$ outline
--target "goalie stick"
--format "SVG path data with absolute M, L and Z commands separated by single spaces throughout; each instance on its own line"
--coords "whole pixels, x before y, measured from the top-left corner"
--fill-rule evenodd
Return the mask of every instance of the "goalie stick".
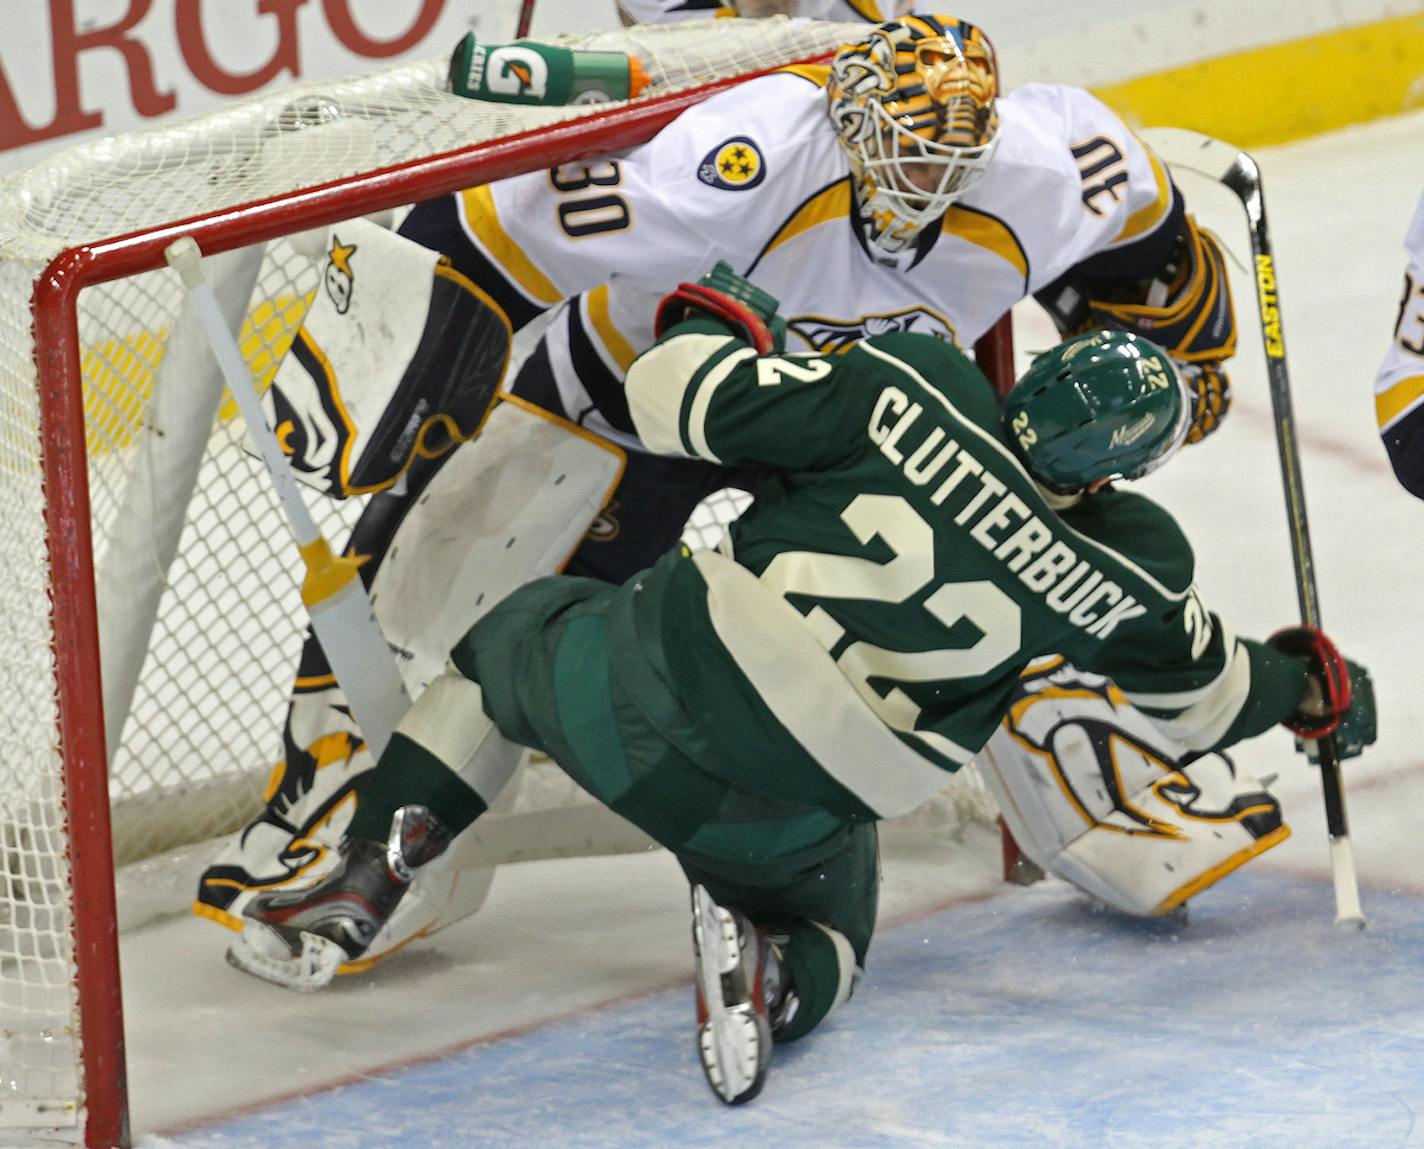
M 1250 155 L 1228 143 L 1185 129 L 1155 128 L 1142 133 L 1150 145 L 1170 165 L 1189 170 L 1219 182 L 1238 197 L 1245 211 L 1252 257 L 1251 270 L 1261 324 L 1276 441 L 1280 461 L 1298 600 L 1303 624 L 1319 628 L 1320 616 L 1290 389 L 1282 322 L 1260 170 Z M 1359 930 L 1365 927 L 1348 830 L 1337 740 L 1332 733 L 1317 742 L 1336 908 L 1336 925 Z
M 297 489 L 291 469 L 265 416 L 248 367 L 203 271 L 201 251 L 193 238 L 185 236 L 165 249 L 165 260 L 180 274 L 226 382 L 268 470 L 307 569 L 301 593 L 323 651 L 374 758 L 379 756 L 409 704 L 400 675 L 358 574 L 359 560 L 334 556 Z

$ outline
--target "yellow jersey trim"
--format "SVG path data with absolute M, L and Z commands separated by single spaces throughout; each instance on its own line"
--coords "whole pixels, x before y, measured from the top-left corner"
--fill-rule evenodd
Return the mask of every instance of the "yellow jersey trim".
M 565 297 L 501 226 L 489 186 L 482 185 L 460 192 L 460 203 L 463 222 L 491 259 L 530 297 L 550 306 Z
M 888 21 L 892 18 L 885 14 L 875 0 L 846 0 L 847 4 L 863 19 L 872 24 L 880 24 Z
M 1424 375 L 1406 377 L 1375 396 L 1375 406 L 1377 419 L 1380 430 L 1384 431 L 1424 396 Z
M 794 75 L 806 80 L 818 87 L 822 88 L 826 87 L 829 81 L 830 69 L 829 65 L 804 64 L 793 64 L 776 69 L 776 74 L 784 73 Z
M 1172 200 L 1171 184 L 1165 166 L 1156 155 L 1139 140 L 1139 145 L 1143 146 L 1149 159 L 1157 190 L 1157 196 L 1154 202 L 1132 214 L 1112 242 L 1116 244 L 1128 242 L 1155 229 L 1167 216 L 1171 208 Z
M 942 232 L 953 235 L 998 256 L 1015 268 L 1027 284 L 1029 276 L 1028 258 L 1012 229 L 995 217 L 978 210 L 955 203 L 946 213 L 942 222 Z
M 609 312 L 609 289 L 606 283 L 584 294 L 589 322 L 606 349 L 625 374 L 638 353 L 612 322 Z
M 848 177 L 832 184 L 806 201 L 800 208 L 795 211 L 758 256 L 757 263 L 777 248 L 792 240 L 797 236 L 825 223 L 849 217 L 851 206 L 850 182 Z

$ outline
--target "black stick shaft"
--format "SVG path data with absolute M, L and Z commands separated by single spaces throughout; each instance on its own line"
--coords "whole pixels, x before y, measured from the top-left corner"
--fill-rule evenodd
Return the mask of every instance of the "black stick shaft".
M 1275 267 L 1259 170 L 1251 157 L 1242 152 L 1222 180 L 1243 201 L 1248 219 L 1257 305 L 1264 339 L 1268 380 L 1282 475 L 1297 592 L 1303 624 L 1320 627 L 1320 612 L 1292 403 Z M 1320 767 L 1328 835 L 1333 840 L 1348 837 L 1348 826 L 1340 774 L 1340 761 L 1336 737 L 1332 734 L 1318 740 Z

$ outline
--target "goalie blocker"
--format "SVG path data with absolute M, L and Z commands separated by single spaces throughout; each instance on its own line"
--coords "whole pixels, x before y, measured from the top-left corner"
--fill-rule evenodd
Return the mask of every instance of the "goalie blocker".
M 365 219 L 340 224 L 316 238 L 324 261 L 322 280 L 307 314 L 264 399 L 265 414 L 297 476 L 320 491 L 340 498 L 386 490 L 395 484 L 416 458 L 435 458 L 474 436 L 489 411 L 509 360 L 513 333 L 507 316 L 491 298 L 436 253 Z

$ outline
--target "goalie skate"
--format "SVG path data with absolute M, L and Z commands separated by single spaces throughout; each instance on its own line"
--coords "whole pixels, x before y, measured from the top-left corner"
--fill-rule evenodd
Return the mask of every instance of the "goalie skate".
M 775 961 L 765 937 L 744 915 L 717 905 L 702 886 L 692 888 L 694 954 L 697 974 L 698 1052 L 707 1080 L 718 1098 L 728 1104 L 741 1104 L 754 1098 L 763 1087 L 771 1055 L 772 1033 L 763 991 L 763 981 L 769 961 Z
M 256 898 L 246 907 L 243 928 L 226 953 L 229 964 L 249 974 L 300 992 L 314 992 L 329 984 L 343 963 L 360 957 L 398 906 L 419 867 L 443 853 L 452 838 L 447 827 L 423 807 L 407 806 L 396 812 L 387 844 L 355 837 L 343 841 L 341 860 L 328 876 L 306 889 L 266 893 Z

